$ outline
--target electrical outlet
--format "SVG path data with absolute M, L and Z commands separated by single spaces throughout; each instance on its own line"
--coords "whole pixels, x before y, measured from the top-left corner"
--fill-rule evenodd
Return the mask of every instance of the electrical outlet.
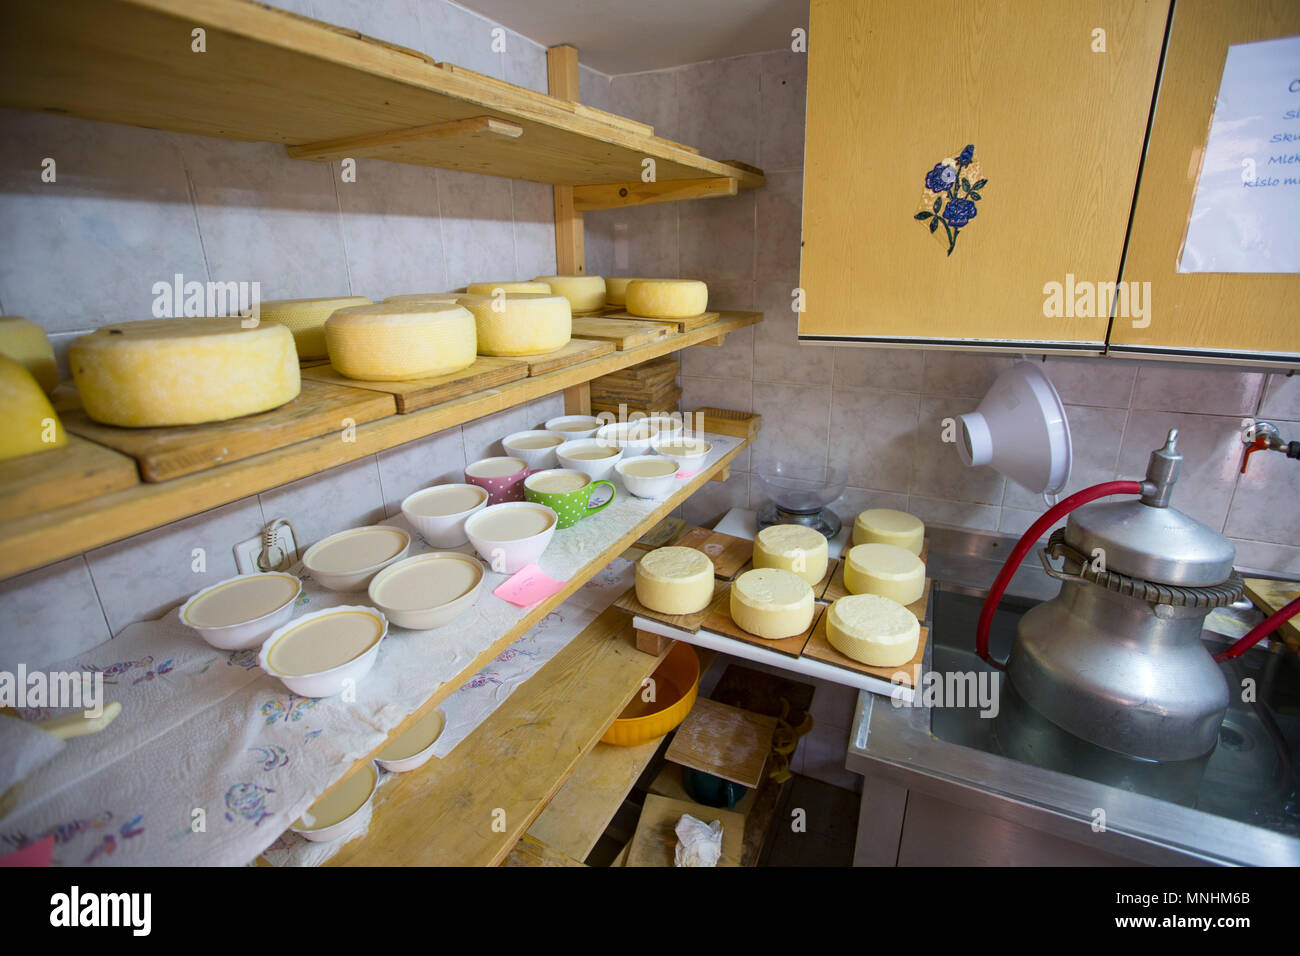
M 233 549 L 239 573 L 244 574 L 254 573 L 262 570 L 256 565 L 262 550 L 262 536 L 258 536 L 237 544 Z M 296 560 L 296 543 L 291 529 L 284 524 L 277 528 L 277 543 L 286 557 L 280 568 L 285 569 Z

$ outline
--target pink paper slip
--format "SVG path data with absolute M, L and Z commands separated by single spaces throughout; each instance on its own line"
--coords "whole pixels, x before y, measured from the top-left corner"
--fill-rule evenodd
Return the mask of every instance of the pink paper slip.
M 689 472 L 682 471 L 675 474 L 675 477 L 679 479 L 685 479 L 693 477 L 698 474 L 703 469 L 699 469 Z
M 528 607 L 560 591 L 566 582 L 557 581 L 546 575 L 536 563 L 530 563 L 494 590 L 494 594 L 506 601 L 520 607 Z

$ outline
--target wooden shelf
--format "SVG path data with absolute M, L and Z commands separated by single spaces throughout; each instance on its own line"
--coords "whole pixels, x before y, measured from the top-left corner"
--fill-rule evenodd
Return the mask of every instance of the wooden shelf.
M 761 312 L 722 312 L 719 322 L 635 348 L 609 353 L 595 360 L 482 391 L 408 414 L 392 416 L 357 426 L 352 441 L 344 441 L 338 432 L 166 482 L 139 485 L 48 511 L 0 523 L 0 580 L 228 503 L 555 392 L 584 385 L 593 378 L 717 337 L 761 321 Z
M 588 207 L 730 194 L 729 180 L 742 189 L 765 185 L 761 170 L 707 159 L 688 147 L 657 137 L 646 125 L 430 59 L 418 52 L 247 0 L 32 0 L 6 3 L 6 28 L 0 38 L 0 103 L 12 107 L 220 138 L 284 143 L 291 156 L 320 161 L 367 157 L 568 186 L 628 185 L 631 198 L 596 192 L 582 196 Z M 654 159 L 657 182 L 705 181 L 675 189 L 642 184 L 643 159 Z M 191 52 L 192 30 L 204 29 L 206 52 Z

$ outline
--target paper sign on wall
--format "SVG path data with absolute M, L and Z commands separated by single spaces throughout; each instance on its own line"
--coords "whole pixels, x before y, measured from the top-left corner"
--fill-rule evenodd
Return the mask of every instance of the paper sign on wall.
M 1177 268 L 1179 273 L 1300 273 L 1300 36 L 1229 46 L 1185 240 Z

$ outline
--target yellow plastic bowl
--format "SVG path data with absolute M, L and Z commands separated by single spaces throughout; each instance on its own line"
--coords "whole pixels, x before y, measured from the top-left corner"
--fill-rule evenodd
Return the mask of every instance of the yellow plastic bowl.
M 656 700 L 650 704 L 641 699 L 645 689 L 640 689 L 619 718 L 614 721 L 601 739 L 604 743 L 620 746 L 635 746 L 663 736 L 677 727 L 685 718 L 696 700 L 700 673 L 699 660 L 692 645 L 678 641 L 653 673 Z

